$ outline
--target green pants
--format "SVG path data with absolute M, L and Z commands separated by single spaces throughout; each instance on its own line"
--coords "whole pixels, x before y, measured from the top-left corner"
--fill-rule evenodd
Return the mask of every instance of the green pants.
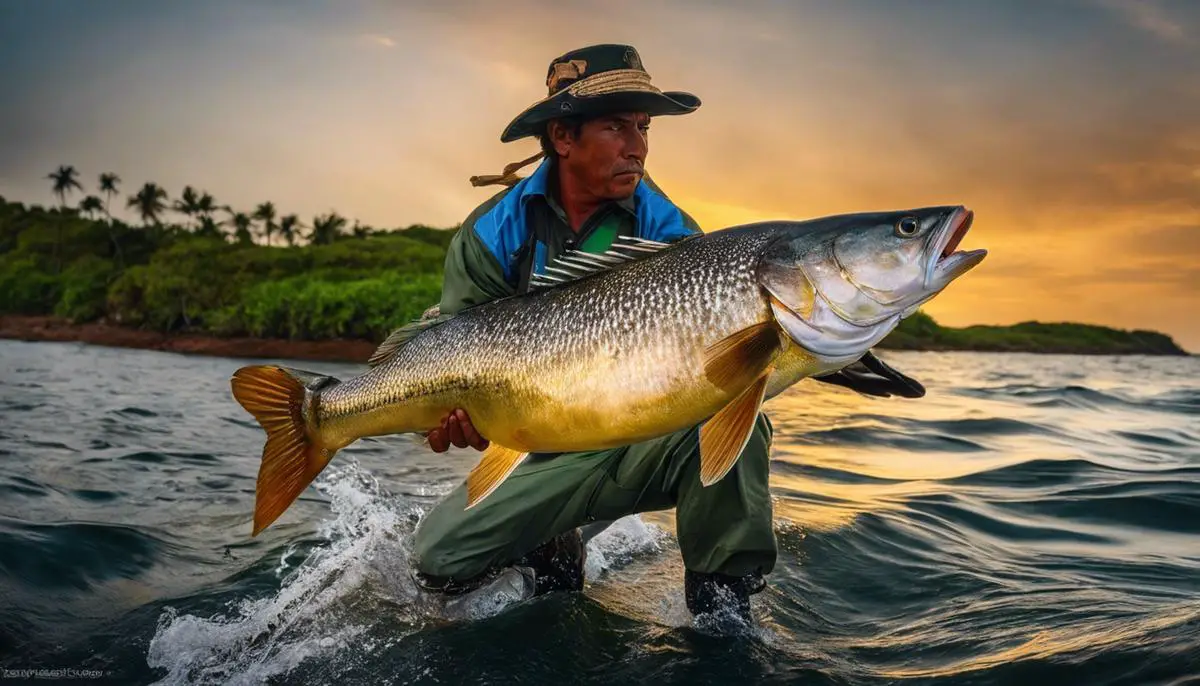
M 765 414 L 760 413 L 753 434 L 734 467 L 718 482 L 705 488 L 699 481 L 699 426 L 622 448 L 591 452 L 531 455 L 499 488 L 470 511 L 465 511 L 465 485 L 461 484 L 424 517 L 415 535 L 414 551 L 417 570 L 426 575 L 466 582 L 492 568 L 510 564 L 549 539 L 594 521 L 615 520 L 630 514 L 676 508 L 676 531 L 685 568 L 697 572 L 741 576 L 756 571 L 764 575 L 772 571 L 777 553 L 769 488 L 769 453 L 773 430 Z

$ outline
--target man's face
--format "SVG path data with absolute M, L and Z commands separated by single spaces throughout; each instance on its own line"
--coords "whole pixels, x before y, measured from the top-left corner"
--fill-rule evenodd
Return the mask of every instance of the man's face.
M 556 123 L 557 131 L 551 130 L 552 138 L 565 170 L 581 181 L 584 188 L 597 197 L 613 200 L 627 198 L 633 194 L 644 173 L 644 165 L 648 150 L 648 133 L 650 118 L 646 113 L 626 112 L 602 116 L 584 123 L 577 138 Z

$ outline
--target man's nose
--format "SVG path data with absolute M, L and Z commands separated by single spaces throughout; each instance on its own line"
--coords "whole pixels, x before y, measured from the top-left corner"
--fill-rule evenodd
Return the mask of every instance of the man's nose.
M 626 147 L 626 157 L 632 158 L 641 161 L 645 160 L 648 150 L 648 136 L 639 129 L 634 128 L 627 138 Z

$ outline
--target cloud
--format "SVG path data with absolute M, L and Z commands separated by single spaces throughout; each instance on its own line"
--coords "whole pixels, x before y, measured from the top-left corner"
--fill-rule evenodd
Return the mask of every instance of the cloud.
M 361 37 L 370 44 L 375 46 L 392 49 L 398 45 L 395 40 L 385 35 L 373 34 L 365 34 Z
M 1129 25 L 1147 32 L 1164 41 L 1175 43 L 1182 42 L 1187 38 L 1183 25 L 1169 17 L 1166 11 L 1154 0 L 1101 0 L 1101 4 L 1122 17 Z

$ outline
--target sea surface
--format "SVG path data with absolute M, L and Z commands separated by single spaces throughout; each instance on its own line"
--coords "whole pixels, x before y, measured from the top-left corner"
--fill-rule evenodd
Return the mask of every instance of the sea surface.
M 33 670 L 81 683 L 326 684 L 743 684 L 1200 684 L 1200 358 L 1099 357 L 950 353 L 885 353 L 883 357 L 928 385 L 924 399 L 875 399 L 807 380 L 766 404 L 776 430 L 771 479 L 780 559 L 765 591 L 754 597 L 754 626 L 718 627 L 693 622 L 684 605 L 681 564 L 670 511 L 626 517 L 589 542 L 588 581 L 583 594 L 556 594 L 513 605 L 500 595 L 453 612 L 419 595 L 409 579 L 411 532 L 424 513 L 470 469 L 479 455 L 469 449 L 434 455 L 412 436 L 368 440 L 347 448 L 284 516 L 256 539 L 249 536 L 262 432 L 229 395 L 229 377 L 245 360 L 66 344 L 0 341 L 0 666 L 6 684 Z M 363 371 L 357 364 L 294 363 L 343 378 Z

